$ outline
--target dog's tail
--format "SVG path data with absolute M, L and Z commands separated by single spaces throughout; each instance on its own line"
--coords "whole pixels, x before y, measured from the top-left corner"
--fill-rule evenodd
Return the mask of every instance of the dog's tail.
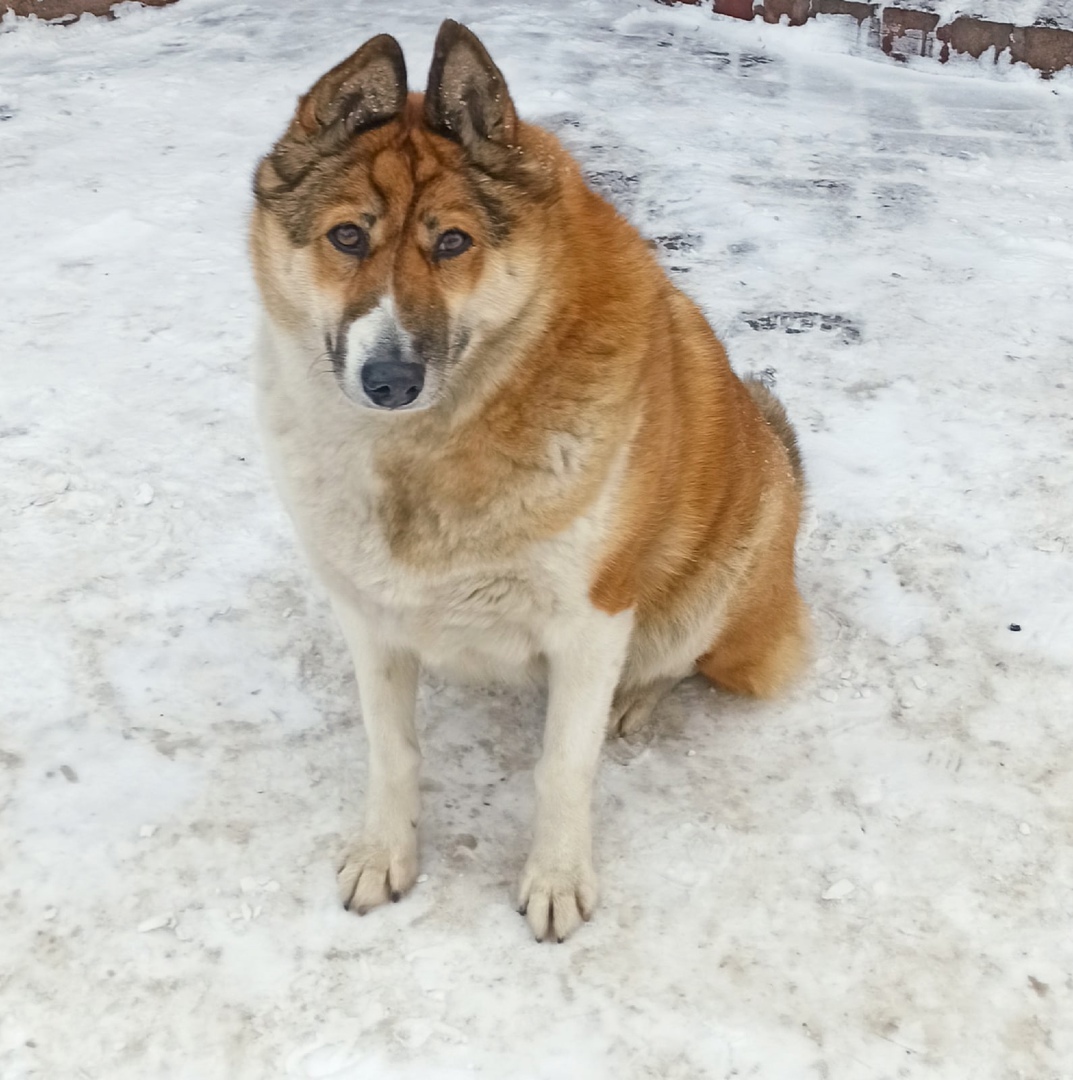
M 782 404 L 766 384 L 760 376 L 747 376 L 744 380 L 745 387 L 766 421 L 770 425 L 786 448 L 794 475 L 799 488 L 804 488 L 804 469 L 799 444 L 793 427 Z

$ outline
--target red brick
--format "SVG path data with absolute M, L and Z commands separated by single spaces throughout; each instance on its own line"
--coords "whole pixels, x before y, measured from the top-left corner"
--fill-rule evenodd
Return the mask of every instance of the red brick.
M 811 0 L 811 15 L 823 14 L 828 15 L 848 15 L 854 17 L 859 24 L 873 17 L 878 9 L 878 5 L 870 3 L 859 2 L 859 0 Z
M 937 14 L 909 9 L 887 7 L 882 10 L 881 45 L 884 52 L 890 55 L 899 55 L 898 50 L 906 51 L 910 47 L 921 56 L 931 55 L 932 35 L 939 21 Z
M 1073 31 L 1047 27 L 1031 26 L 1033 27 L 1014 28 L 1011 35 L 1011 56 L 1013 60 L 1026 63 L 1042 73 L 1049 75 L 1056 71 L 1073 64 Z
M 999 53 L 1010 45 L 1010 38 L 1014 28 L 1013 24 L 996 23 L 964 16 L 936 29 L 936 35 L 944 44 L 939 58 L 944 62 L 948 61 L 950 48 L 959 53 L 967 53 L 978 60 L 988 49 L 994 48 L 996 62 Z
M 714 0 L 713 7 L 717 14 L 723 15 L 745 20 L 752 20 L 755 14 L 753 0 Z
M 783 16 L 787 17 L 790 25 L 795 26 L 802 25 L 811 17 L 810 0 L 763 0 L 763 19 L 769 23 L 778 23 Z
M 46 21 L 61 19 L 66 20 L 78 19 L 82 14 L 107 15 L 121 0 L 0 0 L 0 16 L 11 10 L 17 16 L 28 16 L 32 14 Z M 137 0 L 144 6 L 164 6 L 177 1 L 175 0 Z

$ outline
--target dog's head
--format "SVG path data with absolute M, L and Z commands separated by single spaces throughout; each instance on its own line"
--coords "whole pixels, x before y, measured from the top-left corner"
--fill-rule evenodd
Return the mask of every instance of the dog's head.
M 520 124 L 502 75 L 476 36 L 450 19 L 439 30 L 425 95 L 408 95 L 404 56 L 395 38 L 380 34 L 322 77 L 301 100 L 288 129 L 256 171 L 252 239 L 255 272 L 271 319 L 329 360 L 342 391 L 357 404 L 380 410 L 419 410 L 449 398 L 463 371 L 523 316 L 538 286 L 539 223 L 528 210 L 551 203 L 555 183 L 542 133 Z

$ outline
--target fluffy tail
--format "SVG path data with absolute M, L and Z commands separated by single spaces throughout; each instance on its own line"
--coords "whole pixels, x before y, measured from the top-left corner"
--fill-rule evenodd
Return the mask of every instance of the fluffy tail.
M 804 469 L 797 437 L 792 425 L 783 406 L 760 377 L 748 376 L 743 380 L 746 388 L 760 410 L 761 414 L 778 436 L 786 448 L 794 475 L 800 488 L 804 487 Z

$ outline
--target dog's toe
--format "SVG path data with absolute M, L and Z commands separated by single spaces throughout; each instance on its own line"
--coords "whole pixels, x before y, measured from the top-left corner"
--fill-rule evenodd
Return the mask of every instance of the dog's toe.
M 340 899 L 344 908 L 361 915 L 389 901 L 398 901 L 413 885 L 417 875 L 417 860 L 416 843 L 394 845 L 369 839 L 364 839 L 353 846 L 345 857 L 337 878 Z
M 525 917 L 536 940 L 562 942 L 580 926 L 583 921 L 588 921 L 597 903 L 597 888 L 595 875 L 588 863 L 557 867 L 541 867 L 530 860 L 522 879 L 518 911 Z

